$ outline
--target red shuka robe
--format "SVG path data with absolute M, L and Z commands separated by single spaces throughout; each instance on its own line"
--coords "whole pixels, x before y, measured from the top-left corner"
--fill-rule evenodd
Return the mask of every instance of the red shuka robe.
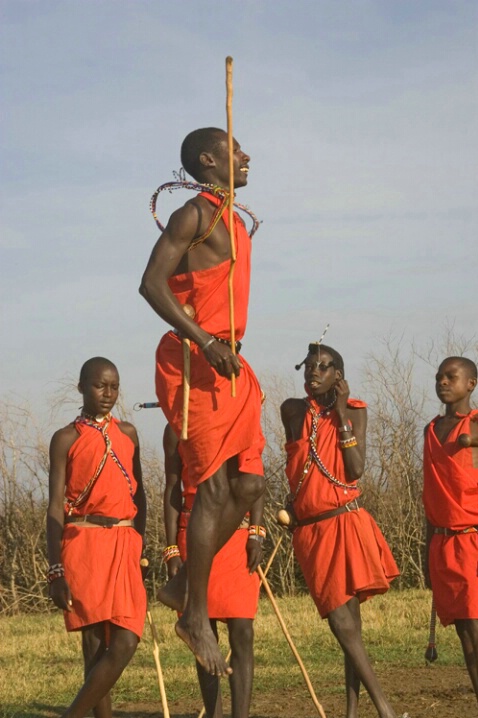
M 146 596 L 140 568 L 142 541 L 140 534 L 132 527 L 82 527 L 77 524 L 65 524 L 62 545 L 62 561 L 72 596 L 73 612 L 64 612 L 67 631 L 73 631 L 98 622 L 108 621 L 131 631 L 141 638 L 146 612 Z M 130 493 L 135 493 L 137 485 L 133 473 L 134 444 L 131 439 L 118 428 L 116 419 L 112 419 L 108 431 L 114 450 L 130 478 L 131 486 L 113 459 L 109 456 L 85 503 L 72 511 L 73 515 L 94 514 L 132 520 L 138 511 Z M 105 452 L 105 442 L 101 433 L 96 429 L 81 423 L 75 423 L 79 436 L 68 452 L 66 472 L 66 498 L 74 500 L 87 485 Z
M 459 530 L 478 525 L 478 468 L 472 467 L 472 448 L 463 448 L 456 442 L 461 433 L 470 433 L 470 417 L 478 415 L 478 411 L 474 410 L 466 416 L 451 430 L 443 444 L 437 438 L 434 430 L 435 424 L 440 417 L 435 417 L 427 428 L 424 447 L 424 476 L 423 499 L 427 518 L 432 526 Z M 429 547 L 429 569 L 437 613 L 443 625 L 449 625 L 457 619 L 473 618 L 478 620 L 478 533 L 452 535 L 434 534 Z
M 293 546 L 311 595 L 322 618 L 355 596 L 362 602 L 374 595 L 386 592 L 392 579 L 400 574 L 388 546 L 376 523 L 368 512 L 361 508 L 357 511 L 346 512 L 323 521 L 296 528 L 293 534 Z M 361 491 L 350 487 L 344 488 L 335 485 L 312 463 L 293 504 L 298 520 L 318 515 L 346 504 L 359 496 Z M 339 420 L 336 412 L 332 410 L 318 421 L 317 452 L 329 472 L 342 483 L 346 483 L 342 451 L 339 447 Z M 309 451 L 309 438 L 311 431 L 311 414 L 307 411 L 304 421 L 301 439 L 286 444 L 287 458 L 286 472 L 292 493 L 296 491 Z M 354 408 L 365 408 L 366 404 L 358 400 L 350 399 L 348 405 Z M 317 406 L 317 412 L 324 408 Z
M 208 586 L 208 614 L 211 619 L 226 620 L 232 618 L 244 618 L 253 619 L 257 612 L 260 584 L 257 572 L 250 574 L 247 565 L 247 558 L 246 545 L 249 534 L 247 528 L 239 528 L 214 557 L 211 569 Z M 183 506 L 179 521 L 179 527 L 177 541 L 181 553 L 181 557 L 184 562 L 187 556 L 186 537 L 188 522 L 196 492 L 188 478 L 188 472 L 186 468 L 182 471 L 183 493 Z
M 209 365 L 201 349 L 192 341 L 191 346 L 191 371 L 188 428 L 188 440 L 181 443 L 185 461 L 190 468 L 190 480 L 195 485 L 207 479 L 229 458 L 238 454 L 240 472 L 264 475 L 261 456 L 264 440 L 260 425 L 261 403 L 261 390 L 253 371 L 241 355 L 240 359 L 243 366 L 236 380 L 236 396 L 231 398 L 231 379 L 222 377 Z M 195 320 L 206 332 L 230 340 L 228 285 L 230 259 L 210 268 L 174 276 L 169 279 L 169 287 L 180 304 L 189 304 L 195 309 Z M 171 330 L 160 341 L 156 354 L 156 391 L 161 408 L 178 437 L 181 433 L 183 396 L 183 356 L 181 339 Z M 238 341 L 242 338 L 246 329 L 249 293 L 251 242 L 243 223 L 235 212 L 234 216 L 237 259 L 234 272 L 235 335 Z M 202 193 L 212 204 L 220 205 L 220 199 L 206 193 Z M 221 218 L 229 231 L 228 210 L 226 209 Z

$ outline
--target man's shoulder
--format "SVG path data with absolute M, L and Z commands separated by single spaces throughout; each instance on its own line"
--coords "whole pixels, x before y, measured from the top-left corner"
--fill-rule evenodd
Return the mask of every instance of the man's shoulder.
M 290 417 L 295 415 L 300 412 L 305 413 L 306 409 L 306 405 L 303 398 L 287 398 L 281 405 L 280 409 L 282 417 Z
M 75 427 L 74 421 L 66 426 L 56 431 L 53 435 L 50 444 L 51 451 L 59 450 L 60 451 L 64 450 L 68 451 L 75 441 L 79 438 L 79 434 Z

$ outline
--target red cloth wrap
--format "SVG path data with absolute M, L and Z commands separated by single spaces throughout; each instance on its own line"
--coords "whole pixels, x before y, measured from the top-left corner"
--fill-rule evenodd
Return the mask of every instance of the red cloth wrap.
M 256 616 L 259 595 L 260 583 L 257 571 L 250 575 L 247 566 L 246 544 L 249 536 L 247 528 L 235 530 L 233 535 L 214 557 L 211 569 L 208 586 L 208 614 L 211 619 L 226 620 L 230 618 L 248 618 L 252 619 Z M 182 561 L 186 560 L 187 555 L 186 536 L 188 523 L 196 491 L 190 482 L 188 468 L 183 465 L 182 480 L 183 508 L 179 517 L 177 542 L 180 550 Z
M 311 595 L 322 618 L 355 596 L 362 602 L 374 595 L 386 592 L 392 579 L 400 574 L 388 546 L 377 524 L 368 512 L 362 508 L 357 511 L 347 512 L 320 522 L 296 528 L 293 534 L 293 546 Z M 315 516 L 344 505 L 360 495 L 360 491 L 336 486 L 327 479 L 313 461 L 293 505 L 298 519 Z M 338 443 L 339 420 L 336 412 L 333 410 L 319 420 L 317 452 L 330 473 L 342 483 L 346 483 L 343 459 Z M 286 444 L 287 458 L 286 472 L 293 494 L 296 489 L 309 453 L 309 438 L 311 431 L 311 416 L 308 410 L 304 420 L 301 439 Z M 348 405 L 353 408 L 365 408 L 366 404 L 358 400 L 350 399 Z
M 243 367 L 236 379 L 236 396 L 231 398 L 231 379 L 221 377 L 208 363 L 201 349 L 192 341 L 191 346 L 191 371 L 188 428 L 188 440 L 182 442 L 184 460 L 190 468 L 191 482 L 195 485 L 207 479 L 224 464 L 227 459 L 237 455 L 241 472 L 263 475 L 261 455 L 264 441 L 260 425 L 261 403 L 261 390 L 253 371 L 241 355 Z M 195 320 L 206 332 L 230 340 L 228 285 L 230 260 L 210 268 L 169 278 L 169 287 L 180 304 L 189 304 L 195 309 Z M 181 434 L 183 397 L 183 354 L 181 339 L 171 331 L 162 337 L 156 352 L 156 391 L 162 410 L 177 435 Z M 246 326 L 249 294 L 251 242 L 243 223 L 235 212 L 234 217 L 237 260 L 235 265 L 234 280 L 235 333 L 237 341 L 243 337 Z M 212 203 L 218 205 L 221 201 L 209 194 L 201 193 Z M 229 231 L 228 210 L 224 210 L 222 219 Z
M 478 470 L 472 464 L 472 449 L 462 447 L 456 442 L 461 433 L 470 433 L 470 418 L 478 414 L 477 409 L 468 414 L 451 430 L 443 444 L 437 438 L 434 427 L 440 416 L 432 420 L 426 431 L 424 449 L 424 476 L 423 499 L 427 519 L 433 526 L 459 530 L 478 525 Z M 437 613 L 443 625 L 449 625 L 457 619 L 478 618 L 478 533 L 451 535 L 433 534 L 429 551 L 429 569 Z
M 108 621 L 131 631 L 141 638 L 146 612 L 146 597 L 139 563 L 142 549 L 142 538 L 133 527 L 93 528 L 67 523 L 64 528 L 62 547 L 62 561 L 72 596 L 73 612 L 64 612 L 67 631 L 73 631 L 98 622 Z M 124 519 L 133 519 L 137 510 L 130 493 L 129 484 L 117 464 L 109 456 L 86 502 L 74 511 L 74 515 L 96 514 Z M 92 427 L 79 423 L 75 425 L 80 435 L 69 450 L 66 471 L 66 496 L 73 499 L 78 496 L 93 475 L 105 451 L 105 442 L 101 433 Z M 134 493 L 137 486 L 133 473 L 134 443 L 118 428 L 116 419 L 112 419 L 108 432 L 114 450 L 129 475 Z

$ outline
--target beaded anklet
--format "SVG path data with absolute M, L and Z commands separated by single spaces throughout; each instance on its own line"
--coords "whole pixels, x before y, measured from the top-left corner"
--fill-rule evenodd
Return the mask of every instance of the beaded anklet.
M 166 563 L 171 559 L 176 557 L 180 557 L 180 551 L 178 546 L 176 545 L 172 545 L 165 547 L 162 552 L 162 557 L 164 562 Z

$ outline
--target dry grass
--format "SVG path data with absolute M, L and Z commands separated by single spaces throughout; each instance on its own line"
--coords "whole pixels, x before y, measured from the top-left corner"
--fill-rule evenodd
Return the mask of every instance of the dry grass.
M 65 633 L 61 614 L 51 613 L 0 618 L 0 672 L 1 718 L 35 718 L 61 714 L 61 707 L 68 705 L 81 683 L 82 675 L 80 635 Z M 395 591 L 367 602 L 363 607 L 364 637 L 373 661 L 379 667 L 422 667 L 427 642 L 430 594 L 424 591 L 409 590 L 401 592 Z M 304 597 L 279 599 L 280 609 L 319 695 L 322 687 L 338 692 L 343 690 L 342 657 L 326 622 L 320 619 L 310 598 Z M 263 598 L 255 624 L 256 640 L 256 666 L 255 691 L 272 694 L 285 686 L 301 685 L 301 675 L 268 601 Z M 199 709 L 200 701 L 191 654 L 174 634 L 174 613 L 158 605 L 152 609 L 158 627 L 162 664 L 169 701 L 186 700 Z M 152 644 L 149 629 L 146 625 L 144 636 L 134 659 L 115 688 L 115 701 L 119 703 L 140 703 L 157 702 L 159 711 L 159 696 L 152 654 Z M 446 630 L 439 627 L 437 639 L 440 664 L 461 666 L 463 662 L 457 638 L 452 627 Z

